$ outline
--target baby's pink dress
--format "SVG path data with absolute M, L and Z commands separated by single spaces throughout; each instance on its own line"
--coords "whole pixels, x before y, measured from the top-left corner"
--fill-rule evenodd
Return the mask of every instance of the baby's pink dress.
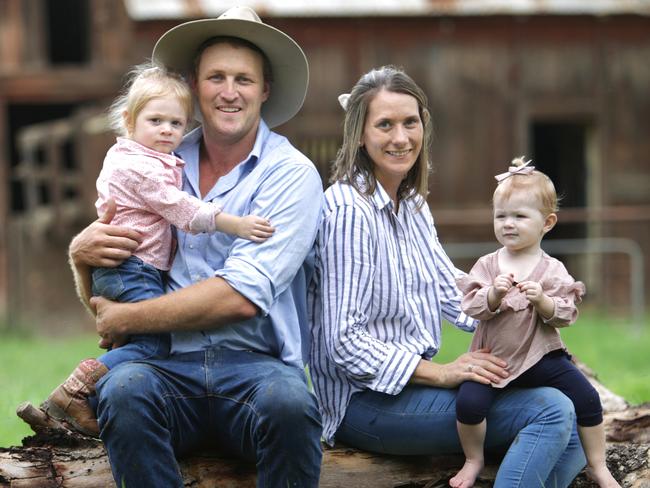
M 503 273 L 499 270 L 498 259 L 498 250 L 479 259 L 468 275 L 458 279 L 457 283 L 464 296 L 461 307 L 466 314 L 480 320 L 470 346 L 471 351 L 486 348 L 490 349 L 491 353 L 507 362 L 510 376 L 493 387 L 499 388 L 504 387 L 536 363 L 546 354 L 554 350 L 566 348 L 557 329 L 574 323 L 578 315 L 576 304 L 580 302 L 585 291 L 584 283 L 574 280 L 560 261 L 544 253 L 531 273 L 524 281 L 535 281 L 541 283 L 543 292 L 551 298 L 555 304 L 555 312 L 551 319 L 544 321 L 525 296 L 517 287 L 513 286 L 504 297 L 499 308 L 495 312 L 489 311 L 487 295 L 495 277 Z

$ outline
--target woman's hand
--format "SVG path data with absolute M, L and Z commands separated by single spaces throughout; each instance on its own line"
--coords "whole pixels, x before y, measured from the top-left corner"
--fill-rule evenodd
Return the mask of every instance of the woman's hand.
M 107 202 L 107 212 L 75 236 L 70 245 L 69 252 L 70 258 L 75 266 L 108 267 L 116 267 L 133 253 L 143 240 L 143 236 L 137 231 L 124 227 L 109 224 L 115 215 L 116 209 L 115 201 L 111 199 Z
M 507 363 L 501 359 L 491 354 L 488 349 L 482 349 L 477 351 L 465 353 L 458 357 L 455 361 L 445 364 L 440 364 L 425 360 L 421 360 L 411 378 L 411 382 L 421 384 L 446 388 L 455 388 L 465 381 L 473 381 L 485 384 L 498 383 L 509 375 L 506 369 Z

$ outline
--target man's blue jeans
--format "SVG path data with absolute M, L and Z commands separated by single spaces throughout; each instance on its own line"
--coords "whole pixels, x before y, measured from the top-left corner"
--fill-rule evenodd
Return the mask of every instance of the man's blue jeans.
M 136 302 L 160 296 L 165 293 L 163 272 L 135 256 L 131 256 L 117 267 L 113 268 L 94 268 L 92 274 L 92 291 L 94 296 L 101 296 L 113 301 L 124 302 Z M 153 358 L 164 358 L 169 354 L 170 346 L 170 334 L 140 334 L 130 336 L 128 343 L 121 347 L 111 350 L 97 358 L 101 362 L 110 370 L 122 362 Z
M 512 388 L 498 395 L 487 417 L 486 451 L 505 453 L 494 484 L 495 488 L 536 487 L 559 488 L 567 487 L 587 463 L 576 430 L 574 407 L 570 400 L 558 390 L 551 388 L 520 389 Z M 336 434 L 336 439 L 351 446 L 379 453 L 436 455 L 462 452 L 457 433 L 455 404 L 456 390 L 409 385 L 400 394 L 393 396 L 368 390 L 354 394 L 343 422 Z
M 263 354 L 214 348 L 203 351 L 172 355 L 167 358 L 125 363 L 118 366 L 98 382 L 98 417 L 101 437 L 106 447 L 117 486 L 132 488 L 175 488 L 184 486 L 176 458 L 201 447 L 217 446 L 222 450 L 255 462 L 257 467 L 257 487 L 314 487 L 318 485 L 322 453 L 320 439 L 322 427 L 314 395 L 309 392 L 304 371 Z

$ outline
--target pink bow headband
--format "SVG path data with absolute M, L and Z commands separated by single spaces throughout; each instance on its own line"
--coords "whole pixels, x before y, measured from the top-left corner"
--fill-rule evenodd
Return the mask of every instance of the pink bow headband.
M 497 181 L 499 183 L 511 176 L 518 174 L 525 175 L 529 175 L 535 170 L 535 166 L 528 166 L 533 161 L 531 160 L 524 162 L 524 164 L 520 166 L 510 166 L 507 172 L 496 175 L 495 178 Z M 523 161 L 523 158 L 518 158 L 513 161 L 513 163 L 516 161 Z

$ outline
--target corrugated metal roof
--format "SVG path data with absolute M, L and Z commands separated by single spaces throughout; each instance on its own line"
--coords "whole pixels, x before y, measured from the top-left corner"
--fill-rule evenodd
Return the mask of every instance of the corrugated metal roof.
M 248 5 L 264 16 L 297 17 L 332 16 L 336 17 L 373 16 L 428 16 L 449 15 L 453 16 L 494 15 L 606 15 L 633 14 L 650 15 L 650 0 L 238 0 L 124 0 L 129 14 L 136 21 L 163 19 L 175 19 L 209 17 L 216 17 L 232 6 L 239 5 Z

